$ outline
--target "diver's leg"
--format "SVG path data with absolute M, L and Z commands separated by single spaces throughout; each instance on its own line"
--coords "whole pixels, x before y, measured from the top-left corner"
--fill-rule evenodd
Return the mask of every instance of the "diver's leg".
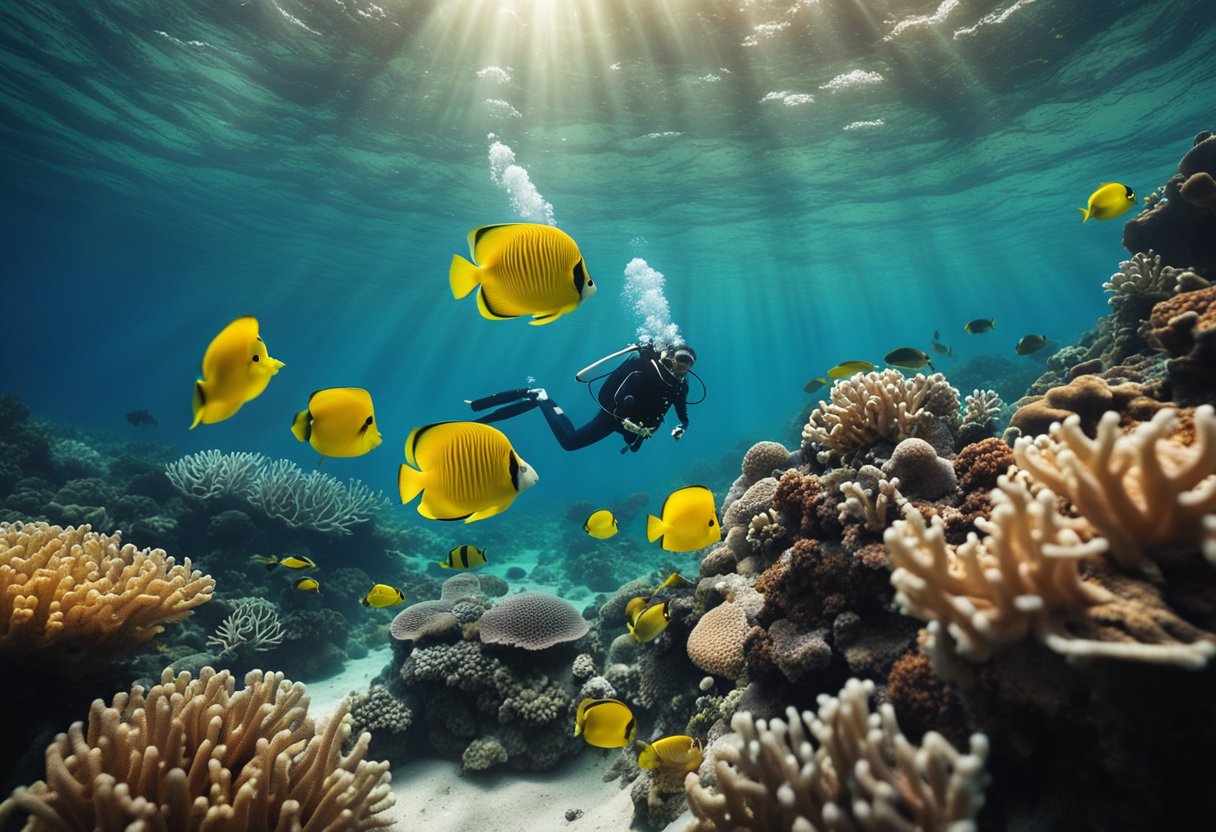
M 537 400 L 527 399 L 523 401 L 518 401 L 500 408 L 489 413 L 480 416 L 474 420 L 480 423 L 491 423 L 507 419 L 536 408 L 538 404 Z
M 466 400 L 472 410 L 478 411 L 504 404 L 518 401 L 525 398 L 529 395 L 529 388 L 519 388 L 505 391 L 474 400 Z
M 593 444 L 614 433 L 617 423 L 615 417 L 601 410 L 591 421 L 579 428 L 575 428 L 572 422 L 562 409 L 550 399 L 546 397 L 537 402 L 559 444 L 567 451 L 577 450 Z

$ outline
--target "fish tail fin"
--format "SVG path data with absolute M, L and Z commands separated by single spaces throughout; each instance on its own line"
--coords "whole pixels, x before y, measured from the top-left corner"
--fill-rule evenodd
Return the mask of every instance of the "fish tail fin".
M 1083 223 L 1088 221 L 1091 215 L 1087 208 L 1079 208 L 1078 210 L 1082 213 L 1083 219 Z
M 268 571 L 272 571 L 279 565 L 279 561 L 277 556 L 272 556 L 266 560 L 265 565 L 265 569 Z
M 370 605 L 367 596 L 365 596 L 360 599 L 360 604 L 365 607 L 369 607 Z
M 292 433 L 300 442 L 306 442 L 310 439 L 311 433 L 311 423 L 308 410 L 303 410 L 296 414 L 292 421 L 291 428 Z
M 449 569 L 449 570 L 453 568 L 452 566 L 445 562 L 438 562 L 438 565 L 443 569 Z
M 202 421 L 204 413 L 204 407 L 206 398 L 202 380 L 197 380 L 194 387 L 192 402 L 193 421 L 190 428 L 192 430 L 199 425 Z
M 661 518 L 647 514 L 647 533 L 648 541 L 653 542 L 663 535 L 664 524 Z
M 937 371 L 934 367 L 931 362 L 927 362 L 927 366 L 931 372 L 936 373 Z
M 449 273 L 449 282 L 454 298 L 460 299 L 466 296 L 480 283 L 479 274 L 479 267 L 459 255 L 453 255 Z
M 425 487 L 425 476 L 422 472 L 403 464 L 399 467 L 398 484 L 402 504 L 410 503 Z

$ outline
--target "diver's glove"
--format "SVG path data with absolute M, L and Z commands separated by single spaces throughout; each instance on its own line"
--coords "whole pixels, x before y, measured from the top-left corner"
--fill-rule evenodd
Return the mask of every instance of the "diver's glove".
M 683 425 L 679 425 L 673 429 L 671 433 L 672 438 L 676 441 L 680 440 L 684 434 L 687 427 Z
M 639 424 L 625 417 L 622 421 L 623 429 L 642 437 L 650 437 L 653 433 L 653 428 L 649 428 Z

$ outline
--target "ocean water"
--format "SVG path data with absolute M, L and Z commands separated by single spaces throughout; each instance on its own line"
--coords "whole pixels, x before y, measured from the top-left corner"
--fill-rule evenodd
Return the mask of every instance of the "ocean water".
M 499 424 L 541 480 L 485 530 L 521 517 L 551 520 L 580 500 L 602 505 L 643 490 L 653 512 L 673 487 L 704 481 L 722 498 L 747 447 L 767 438 L 798 448 L 799 413 L 828 392 L 803 393 L 806 380 L 849 358 L 875 361 L 902 345 L 927 349 L 935 330 L 954 353 L 935 365 L 949 379 L 972 359 L 991 357 L 1033 370 L 1045 356 L 1017 357 L 1013 345 L 1028 332 L 1071 345 L 1109 309 L 1101 285 L 1128 255 L 1119 242 L 1123 220 L 1081 223 L 1077 210 L 1100 182 L 1126 182 L 1141 198 L 1163 184 L 1200 130 L 1211 129 L 1216 83 L 1216 4 L 1210 0 L 668 0 L 213 0 L 8 0 L 0 5 L 0 274 L 4 312 L 0 393 L 17 393 L 38 419 L 192 451 L 255 451 L 315 468 L 317 454 L 290 435 L 291 418 L 318 388 L 355 385 L 371 391 L 384 444 L 363 458 L 325 460 L 320 470 L 394 495 L 405 436 L 419 424 L 470 417 L 464 400 L 517 386 L 542 385 L 578 424 L 597 410 L 575 371 L 645 336 L 675 331 L 697 349 L 705 393 L 681 442 L 670 438 L 675 416 L 637 453 L 622 454 L 617 436 L 573 454 L 559 448 L 538 412 Z M 548 327 L 481 319 L 472 298 L 452 299 L 447 268 L 475 226 L 516 221 L 553 222 L 577 240 L 599 294 Z M 227 421 L 189 431 L 191 390 L 208 341 L 237 315 L 256 315 L 271 355 L 287 363 L 264 393 Z M 994 333 L 968 335 L 966 321 L 995 317 Z M 130 427 L 126 412 L 147 409 L 159 424 Z M 427 525 L 412 506 L 392 506 L 404 524 Z
M 5 175 L 2 234 L 7 319 L 0 378 L 43 418 L 126 431 L 125 411 L 146 407 L 161 424 L 133 432 L 192 449 L 257 450 L 311 464 L 314 454 L 289 435 L 290 418 L 318 387 L 360 385 L 373 392 L 385 445 L 364 459 L 327 461 L 323 470 L 392 492 L 404 438 L 415 425 L 468 416 L 462 400 L 536 380 L 579 422 L 595 409 L 573 372 L 634 340 L 646 317 L 624 297 L 625 266 L 637 256 L 662 277 L 669 322 L 697 349 L 708 394 L 678 445 L 664 433 L 624 457 L 615 438 L 575 455 L 560 450 L 535 412 L 514 420 L 508 434 L 543 479 L 523 500 L 535 508 L 681 484 L 684 468 L 764 437 L 793 442 L 790 423 L 808 400 L 802 383 L 844 358 L 878 359 L 897 345 L 925 346 L 936 328 L 960 360 L 986 353 L 1011 358 L 1017 337 L 1032 331 L 1069 343 L 1106 309 L 1100 285 L 1122 258 L 1119 222 L 1081 224 L 1076 209 L 1098 183 L 1118 179 L 1144 195 L 1163 182 L 1209 115 L 1216 91 L 1216 7 L 1207 2 L 910 2 L 456 3 L 254 0 L 250 2 L 10 2 L 0 12 L 0 99 Z M 539 206 L 578 241 L 600 292 L 575 313 L 547 327 L 484 320 L 448 293 L 446 269 L 474 226 L 528 218 Z M 256 314 L 271 353 L 288 364 L 264 394 L 229 421 L 189 432 L 191 387 L 207 342 L 229 319 Z M 495 141 L 509 149 L 527 181 L 512 190 L 490 161 Z M 969 337 L 961 324 L 995 315 L 997 332 Z

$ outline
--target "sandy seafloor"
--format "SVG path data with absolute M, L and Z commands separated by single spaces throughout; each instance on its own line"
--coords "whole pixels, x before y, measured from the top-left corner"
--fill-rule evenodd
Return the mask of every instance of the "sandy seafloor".
M 438 832 L 545 832 L 568 829 L 574 832 L 624 832 L 630 828 L 634 807 L 629 795 L 630 784 L 615 779 L 606 782 L 603 777 L 619 752 L 591 748 L 545 772 L 518 772 L 505 767 L 474 773 L 462 773 L 459 761 L 435 757 L 417 759 L 391 769 L 396 804 L 389 812 L 398 829 Z M 385 647 L 371 651 L 365 658 L 348 661 L 342 673 L 307 684 L 311 714 L 322 717 L 332 714 L 346 695 L 366 691 L 372 680 L 391 662 L 391 648 Z M 489 563 L 477 572 L 503 576 L 510 566 L 519 566 L 531 571 L 541 551 L 524 549 L 506 563 Z M 526 580 L 512 580 L 512 592 L 525 591 L 555 592 L 554 587 Z M 580 609 L 594 599 L 594 593 L 566 598 Z M 683 829 L 692 816 L 687 812 L 666 828 L 673 831 Z M 567 821 L 567 810 L 582 810 L 582 815 Z M 405 556 L 410 560 L 426 561 L 423 556 Z

